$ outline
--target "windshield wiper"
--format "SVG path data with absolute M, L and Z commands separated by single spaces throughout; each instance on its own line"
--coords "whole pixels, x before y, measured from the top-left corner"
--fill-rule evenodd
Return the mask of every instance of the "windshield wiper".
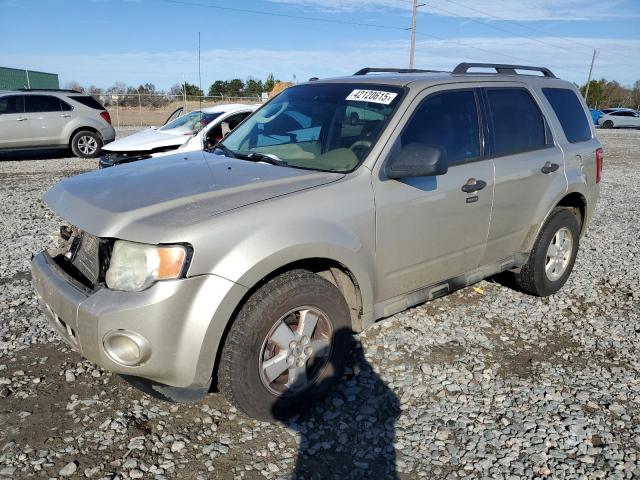
M 244 153 L 238 152 L 234 152 L 236 158 L 257 162 L 264 162 L 279 166 L 286 166 L 289 164 L 285 161 L 273 154 L 267 154 L 256 152 Z
M 213 148 L 214 153 L 216 149 L 218 149 L 222 150 L 223 154 L 228 157 L 233 158 L 237 158 L 236 156 L 236 152 L 235 152 L 224 145 L 220 143 L 217 143 Z

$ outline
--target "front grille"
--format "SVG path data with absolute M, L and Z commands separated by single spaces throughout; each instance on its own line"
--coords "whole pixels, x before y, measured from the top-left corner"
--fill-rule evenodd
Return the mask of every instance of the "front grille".
M 100 240 L 96 237 L 85 232 L 80 233 L 79 242 L 75 252 L 71 258 L 71 262 L 86 278 L 93 285 L 98 283 L 100 276 L 100 259 L 99 252 Z
M 104 280 L 111 253 L 111 242 L 82 231 L 74 227 L 61 227 L 61 241 L 60 248 L 53 252 L 49 253 L 58 266 L 73 279 L 86 287 L 93 289 Z

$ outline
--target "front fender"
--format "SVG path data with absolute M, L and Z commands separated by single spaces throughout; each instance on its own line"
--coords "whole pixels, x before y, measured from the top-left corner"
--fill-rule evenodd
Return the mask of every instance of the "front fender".
M 361 240 L 354 232 L 334 223 L 315 219 L 306 221 L 286 222 L 286 225 L 271 225 L 246 237 L 224 256 L 215 267 L 214 273 L 250 289 L 271 273 L 285 266 L 301 260 L 317 258 L 333 260 L 343 265 L 352 273 L 361 293 L 364 314 L 372 310 L 374 292 L 371 280 L 374 260 Z

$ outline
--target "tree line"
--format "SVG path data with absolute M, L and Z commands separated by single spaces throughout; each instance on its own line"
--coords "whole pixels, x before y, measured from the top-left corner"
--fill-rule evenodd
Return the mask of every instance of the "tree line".
M 617 107 L 624 107 L 636 109 L 640 109 L 640 80 L 636 81 L 632 87 L 626 87 L 615 81 L 610 81 L 603 78 L 599 80 L 592 80 L 589 84 L 587 103 L 591 108 L 599 109 Z M 586 84 L 579 88 L 584 97 L 586 88 Z
M 194 97 L 204 96 L 253 97 L 259 96 L 263 93 L 268 93 L 280 82 L 273 74 L 269 74 L 264 81 L 250 77 L 245 80 L 237 78 L 229 80 L 215 80 L 209 87 L 206 93 L 196 85 L 188 82 L 174 84 L 168 91 L 157 89 L 153 83 L 141 83 L 138 87 L 119 82 L 114 83 L 111 87 L 103 88 L 92 85 L 86 87 L 75 81 L 66 83 L 65 88 L 72 89 L 98 96 L 123 95 L 147 95 L 166 95 Z

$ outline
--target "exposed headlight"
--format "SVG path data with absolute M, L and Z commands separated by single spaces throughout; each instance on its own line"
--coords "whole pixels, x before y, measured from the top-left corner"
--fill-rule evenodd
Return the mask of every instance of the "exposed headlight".
M 176 279 L 180 277 L 184 271 L 187 259 L 187 247 L 181 245 L 167 246 L 158 246 L 117 240 L 113 248 L 109 267 L 106 274 L 106 284 L 110 289 L 129 291 L 140 291 L 146 289 L 158 280 Z

